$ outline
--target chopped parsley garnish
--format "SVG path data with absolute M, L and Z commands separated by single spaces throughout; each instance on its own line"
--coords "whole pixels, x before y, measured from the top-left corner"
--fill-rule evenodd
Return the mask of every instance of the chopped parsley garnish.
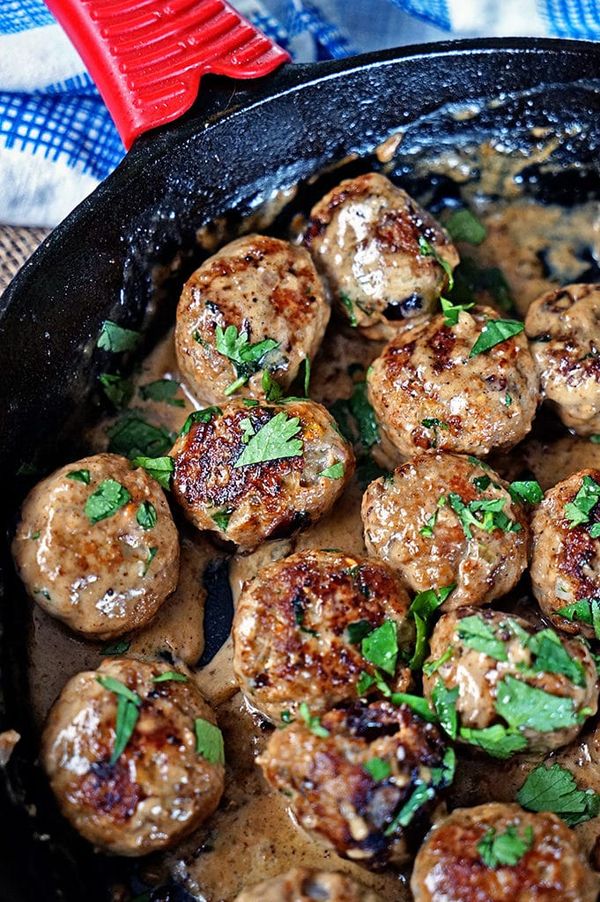
M 474 307 L 474 302 L 463 304 L 454 304 L 449 300 L 443 297 L 440 297 L 440 302 L 444 316 L 445 325 L 451 327 L 457 325 L 460 313 L 465 312 Z
M 131 500 L 131 496 L 127 489 L 118 482 L 110 478 L 102 481 L 96 491 L 88 497 L 84 509 L 86 515 L 93 525 L 115 514 Z
M 102 324 L 100 333 L 97 342 L 97 347 L 101 349 L 116 353 L 132 350 L 136 347 L 141 337 L 139 332 L 122 327 L 110 320 L 105 320 Z
M 89 469 L 82 469 L 71 471 L 66 474 L 66 478 L 76 481 L 80 482 L 86 485 L 89 485 L 91 480 L 90 473 Z
M 281 710 L 281 715 L 280 715 L 282 723 L 289 724 L 294 722 L 294 718 L 289 710 Z
M 484 226 L 469 209 L 461 209 L 452 213 L 452 214 L 444 224 L 453 241 L 464 242 L 474 245 L 478 245 L 482 243 L 486 237 L 487 232 Z
M 265 397 L 268 402 L 276 402 L 282 399 L 283 395 L 283 390 L 277 381 L 274 379 L 269 371 L 265 369 L 262 374 L 261 382 L 263 391 L 265 393 Z
M 600 434 L 594 434 L 589 436 L 589 441 L 592 443 L 596 444 L 600 444 Z
M 166 490 L 170 489 L 171 477 L 174 470 L 174 462 L 172 458 L 168 456 L 160 457 L 154 457 L 138 456 L 133 459 L 132 463 L 134 467 L 142 467 Z
M 188 677 L 180 672 L 169 670 L 153 678 L 152 683 L 160 683 L 169 681 L 178 682 L 188 682 Z
M 218 511 L 212 514 L 211 518 L 217 526 L 221 531 L 226 532 L 233 512 L 233 510 L 224 510 L 222 511 Z
M 242 453 L 234 465 L 235 468 L 270 461 L 301 456 L 303 451 L 303 443 L 301 439 L 295 438 L 301 431 L 300 421 L 298 417 L 290 417 L 284 412 L 279 412 L 262 426 L 249 440 Z
M 249 417 L 247 417 L 240 420 L 240 426 L 242 430 L 242 434 L 241 438 L 243 443 L 247 444 L 251 437 L 255 434 L 255 430 L 252 421 Z
M 517 800 L 523 808 L 536 812 L 549 811 L 559 815 L 570 828 L 597 816 L 600 812 L 600 796 L 592 789 L 580 790 L 572 773 L 560 764 L 554 764 L 549 767 L 541 764 L 531 772 L 517 794 Z
M 436 525 L 439 512 L 437 509 L 433 514 L 428 517 L 426 521 L 424 526 L 419 529 L 419 533 L 425 537 L 433 537 L 434 531 Z
M 459 620 L 457 628 L 458 635 L 465 645 L 498 661 L 508 661 L 508 656 L 504 642 L 496 637 L 493 629 L 485 620 L 482 615 L 476 614 Z
M 449 505 L 457 515 L 461 524 L 466 538 L 472 541 L 473 537 L 471 525 L 490 533 L 497 529 L 507 532 L 517 532 L 521 530 L 521 525 L 507 516 L 503 509 L 505 505 L 505 499 L 501 498 L 497 499 L 475 500 L 466 504 L 458 494 L 452 492 L 447 496 Z M 475 516 L 482 513 L 482 517 Z
M 384 836 L 392 836 L 399 827 L 405 827 L 409 825 L 420 808 L 435 795 L 435 790 L 431 784 L 419 783 L 415 788 L 408 800 L 396 815 L 388 827 L 384 831 Z
M 234 325 L 230 325 L 225 329 L 218 325 L 215 332 L 215 345 L 218 352 L 232 361 L 237 377 L 225 390 L 225 395 L 233 394 L 238 388 L 247 383 L 250 377 L 261 369 L 264 359 L 270 352 L 279 348 L 280 343 L 271 338 L 267 338 L 255 343 L 250 343 L 248 333 L 244 331 L 239 332 Z
M 368 399 L 367 386 L 365 380 L 354 383 L 351 397 L 347 399 L 339 399 L 332 404 L 330 409 L 337 422 L 344 437 L 353 444 L 359 442 L 363 449 L 369 449 L 380 441 L 379 429 L 373 409 Z
M 451 265 L 440 255 L 435 247 L 421 235 L 418 240 L 419 252 L 421 256 L 429 257 L 433 257 L 438 264 L 444 271 L 447 277 L 448 290 L 451 291 L 454 285 L 453 271 Z
M 329 731 L 321 725 L 320 719 L 317 715 L 312 715 L 306 702 L 301 702 L 298 711 L 301 718 L 302 718 L 310 732 L 320 738 L 327 738 L 329 735 Z
M 585 671 L 583 665 L 565 649 L 558 634 L 553 629 L 545 629 L 530 636 L 527 641 L 527 646 L 535 657 L 534 668 L 536 672 L 554 673 L 564 675 L 575 685 L 585 688 L 586 682 Z
M 317 476 L 334 480 L 341 479 L 345 474 L 345 467 L 343 461 L 339 461 L 319 473 Z
M 457 585 L 453 584 L 438 590 L 431 589 L 418 593 L 413 600 L 409 609 L 409 613 L 414 619 L 416 630 L 415 648 L 412 657 L 409 662 L 409 667 L 414 670 L 421 667 L 427 653 L 427 641 L 430 622 L 435 612 L 449 596 Z
M 492 757 L 504 760 L 516 753 L 524 750 L 527 746 L 527 741 L 524 736 L 500 724 L 481 729 L 476 729 L 461 727 L 459 734 L 462 739 L 469 743 L 479 747 Z
M 36 531 L 30 534 L 28 538 L 32 539 L 30 540 L 36 540 L 40 538 L 41 532 L 40 530 L 36 530 Z
M 449 428 L 447 423 L 437 418 L 434 417 L 430 418 L 424 418 L 421 422 L 421 424 L 424 428 L 433 430 L 433 439 L 431 443 L 433 448 L 437 448 L 438 442 L 438 430 L 448 430 Z
M 471 358 L 487 351 L 499 344 L 504 342 L 521 333 L 524 329 L 524 323 L 516 320 L 488 319 L 470 352 L 469 357 Z
M 588 475 L 583 477 L 581 486 L 572 502 L 568 503 L 564 506 L 564 513 L 571 529 L 589 522 L 591 512 L 600 500 L 600 485 Z
M 303 384 L 305 397 L 308 398 L 309 394 L 311 375 L 311 363 L 310 358 L 306 357 L 304 360 L 304 380 Z
M 424 720 L 431 723 L 435 723 L 438 719 L 436 714 L 431 708 L 428 701 L 423 697 L 407 693 L 397 692 L 390 695 L 392 703 L 397 706 L 406 705 Z
M 522 481 L 514 481 L 509 486 L 509 491 L 513 500 L 518 501 L 524 501 L 530 504 L 535 504 L 541 502 L 543 498 L 543 491 L 537 480 L 524 480 Z
M 158 551 L 158 547 L 149 548 L 147 557 L 142 570 L 142 576 L 146 575 Z
M 509 867 L 514 867 L 532 847 L 534 838 L 533 829 L 530 825 L 525 828 L 521 837 L 515 825 L 509 825 L 503 833 L 497 833 L 496 829 L 492 827 L 488 829 L 482 839 L 477 845 L 477 850 L 483 862 L 488 868 Z
M 139 716 L 139 709 L 142 701 L 139 695 L 131 690 L 119 680 L 109 675 L 97 675 L 96 680 L 104 688 L 117 696 L 117 710 L 113 751 L 110 760 L 110 764 L 114 765 L 126 747 L 132 735 Z
M 423 666 L 423 672 L 426 676 L 430 676 L 451 659 L 455 650 L 450 645 L 439 658 L 433 661 L 425 662 Z
M 358 324 L 353 302 L 348 295 L 340 291 L 339 296 L 340 302 L 347 312 L 349 323 L 352 328 L 356 328 Z
M 133 396 L 133 386 L 131 382 L 118 374 L 103 373 L 99 377 L 99 381 L 106 396 L 116 409 L 120 409 L 125 408 Z
M 582 599 L 561 609 L 557 610 L 557 614 L 573 622 L 580 622 L 593 627 L 596 638 L 600 640 L 600 599 Z
M 140 395 L 145 400 L 150 400 L 165 403 L 169 405 L 184 408 L 185 402 L 183 399 L 175 397 L 180 388 L 180 383 L 171 379 L 159 379 L 140 387 Z
M 432 700 L 441 726 L 444 730 L 452 739 L 456 739 L 458 727 L 458 717 L 456 707 L 459 691 L 459 686 L 452 689 L 448 689 L 442 680 L 438 678 L 437 682 L 432 692 Z
M 118 640 L 113 643 L 105 645 L 101 650 L 101 654 L 105 656 L 112 656 L 124 654 L 129 650 L 131 644 L 129 640 Z
M 136 516 L 136 521 L 144 530 L 148 530 L 154 528 L 157 522 L 157 513 L 154 505 L 150 502 L 144 500 L 139 507 Z
M 223 765 L 225 761 L 223 736 L 221 731 L 217 726 L 202 718 L 195 718 L 196 752 L 208 762 L 214 764 L 219 764 Z
M 346 628 L 346 632 L 348 637 L 348 641 L 352 644 L 357 644 L 362 641 L 362 639 L 372 631 L 373 627 L 371 623 L 368 620 L 362 619 L 361 620 L 349 623 Z
M 577 725 L 580 721 L 572 698 L 557 696 L 523 682 L 510 675 L 506 675 L 497 685 L 495 707 L 498 714 L 515 730 L 529 729 L 544 733 Z
M 166 453 L 171 447 L 175 437 L 165 429 L 149 423 L 137 414 L 129 411 L 124 415 L 106 431 L 110 439 L 108 449 L 111 452 L 131 458 L 142 456 L 154 457 Z
M 506 392 L 504 400 L 504 403 L 506 407 L 510 407 L 512 403 L 512 399 L 511 395 L 507 392 Z
M 363 768 L 373 779 L 374 781 L 379 782 L 386 780 L 391 774 L 391 768 L 388 762 L 378 757 L 374 757 L 364 763 Z
M 179 433 L 179 437 L 184 436 L 188 434 L 193 424 L 200 422 L 205 424 L 211 422 L 214 417 L 222 415 L 222 409 L 216 406 L 211 406 L 204 409 L 192 412 L 187 418 L 182 428 Z
M 365 659 L 392 677 L 395 673 L 399 649 L 397 634 L 397 626 L 394 621 L 386 619 L 380 626 L 374 629 L 361 640 L 361 652 Z
M 318 632 L 312 629 L 307 628 L 304 624 L 305 612 L 305 606 L 306 597 L 300 593 L 299 593 L 294 597 L 292 602 L 295 622 L 300 631 L 318 638 Z

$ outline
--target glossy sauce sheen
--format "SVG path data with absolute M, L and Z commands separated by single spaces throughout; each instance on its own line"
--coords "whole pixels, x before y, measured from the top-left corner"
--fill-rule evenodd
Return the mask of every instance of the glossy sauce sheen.
M 195 898 L 209 902 L 230 902 L 242 889 L 294 867 L 305 866 L 348 873 L 392 902 L 410 900 L 405 873 L 371 873 L 324 850 L 298 830 L 286 812 L 284 799 L 268 790 L 254 759 L 264 745 L 270 730 L 249 712 L 233 679 L 231 639 L 203 670 L 193 669 L 205 645 L 202 625 L 206 592 L 201 578 L 208 563 L 226 553 L 176 517 L 182 540 L 180 583 L 176 592 L 165 604 L 152 624 L 132 639 L 130 653 L 152 657 L 167 652 L 178 666 L 190 669 L 209 702 L 215 705 L 225 739 L 227 765 L 226 790 L 218 812 L 207 824 L 171 852 L 141 864 L 150 885 L 172 878 L 184 885 Z M 461 182 L 477 166 L 482 171 L 479 181 L 465 184 L 463 194 L 488 228 L 488 238 L 478 247 L 459 245 L 459 249 L 485 266 L 501 266 L 521 315 L 537 294 L 576 279 L 586 267 L 578 256 L 582 241 L 600 258 L 600 212 L 598 203 L 590 202 L 565 210 L 557 206 L 543 206 L 521 196 L 514 177 L 531 159 L 511 158 L 486 146 L 468 155 L 458 152 L 428 163 L 424 171 L 446 173 Z M 80 640 L 33 605 L 30 635 L 30 689 L 36 722 L 40 727 L 50 706 L 68 678 L 79 671 L 98 666 L 103 645 Z M 314 526 L 292 538 L 268 542 L 251 555 L 232 557 L 229 575 L 235 599 L 243 583 L 266 564 L 303 548 L 337 548 L 351 554 L 365 554 L 360 517 L 361 488 L 355 479 L 331 513 Z M 502 475 L 513 478 L 527 468 L 538 478 L 544 489 L 582 467 L 600 467 L 600 446 L 563 434 L 550 440 L 539 422 L 532 436 L 510 454 L 491 461 Z M 333 319 L 313 370 L 310 396 L 328 406 L 336 399 L 350 397 L 353 381 L 347 367 L 358 363 L 364 371 L 383 346 L 356 335 Z M 540 757 L 503 763 L 460 751 L 457 777 L 449 798 L 452 807 L 513 800 L 527 773 L 540 762 Z M 581 786 L 600 790 L 600 732 L 592 721 L 583 735 L 553 757 L 574 771 Z M 142 400 L 137 391 L 131 404 L 155 424 L 177 431 L 195 405 L 183 385 L 184 408 Z M 178 379 L 171 332 L 148 358 L 135 378 L 136 387 L 166 376 Z M 588 853 L 600 831 L 600 818 L 575 828 Z M 537 609 L 526 597 L 509 601 L 511 611 L 537 622 Z M 90 435 L 91 450 L 106 450 L 105 422 Z M 373 454 L 382 466 L 391 467 L 399 461 L 377 445 Z M 538 156 L 551 158 L 552 142 L 541 143 Z M 545 276 L 538 252 L 544 250 L 552 277 Z M 503 198 L 492 205 L 482 201 L 480 191 Z

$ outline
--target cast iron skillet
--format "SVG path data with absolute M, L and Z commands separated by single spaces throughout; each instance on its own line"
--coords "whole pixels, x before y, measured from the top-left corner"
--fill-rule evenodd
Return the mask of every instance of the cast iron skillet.
M 143 327 L 149 344 L 172 315 L 179 285 L 194 264 L 195 230 L 232 209 L 242 216 L 277 189 L 292 186 L 326 165 L 353 153 L 366 154 L 392 131 L 405 128 L 396 175 L 410 188 L 412 156 L 428 150 L 496 137 L 509 146 L 528 151 L 533 125 L 571 134 L 556 153 L 567 168 L 560 176 L 533 165 L 523 175 L 527 190 L 569 203 L 599 188 L 600 93 L 600 46 L 579 42 L 513 39 L 449 43 L 393 50 L 339 62 L 288 66 L 263 81 L 237 85 L 225 79 L 205 80 L 200 103 L 182 120 L 140 139 L 115 173 L 48 238 L 0 299 L 0 460 L 3 530 L 11 530 L 17 503 L 33 479 L 14 475 L 33 462 L 44 472 L 80 454 L 80 422 L 97 373 L 107 368 L 107 356 L 93 347 L 102 321 L 107 317 L 133 328 Z M 2 728 L 14 727 L 24 736 L 9 764 L 4 792 L 6 837 L 0 845 L 0 894 L 9 901 L 106 899 L 109 878 L 135 871 L 134 865 L 97 856 L 61 822 L 35 763 L 37 739 L 29 723 L 25 666 L 26 603 L 14 579 L 5 541 L 3 551 Z M 496 101 L 467 120 L 451 115 L 446 105 L 495 97 Z M 218 644 L 219 621 L 217 614 L 208 618 L 209 650 Z M 153 901 L 185 898 L 175 887 L 152 894 Z M 179 252 L 179 268 L 166 279 L 164 265 L 173 262 Z M 223 602 L 222 583 L 218 582 L 211 609 Z

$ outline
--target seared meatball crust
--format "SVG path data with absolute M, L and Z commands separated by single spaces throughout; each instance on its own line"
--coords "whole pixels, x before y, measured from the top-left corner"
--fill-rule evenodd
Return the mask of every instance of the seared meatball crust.
M 536 299 L 529 307 L 525 321 L 526 331 L 531 343 L 530 347 L 539 373 L 543 396 L 553 403 L 564 424 L 584 436 L 600 432 L 600 285 L 584 284 L 573 284 L 547 293 Z
M 253 234 L 232 241 L 203 263 L 185 284 L 177 310 L 175 343 L 178 365 L 187 385 L 203 404 L 217 404 L 226 400 L 228 389 L 239 377 L 248 375 L 248 381 L 235 390 L 236 396 L 263 398 L 262 375 L 265 368 L 283 389 L 289 387 L 304 361 L 312 359 L 317 352 L 330 316 L 330 307 L 310 256 L 305 249 L 271 237 Z M 246 347 L 269 339 L 277 343 L 245 368 L 243 359 L 237 363 L 217 349 L 217 329 L 225 330 L 234 326 L 237 336 L 246 335 Z
M 317 840 L 343 856 L 372 869 L 405 863 L 425 830 L 439 792 L 449 779 L 446 766 L 453 751 L 447 751 L 440 732 L 435 725 L 423 721 L 406 706 L 395 707 L 387 701 L 357 702 L 352 706 L 335 709 L 322 716 L 320 723 L 327 735 L 315 735 L 314 726 L 297 721 L 285 729 L 275 731 L 259 761 L 268 783 L 290 798 L 290 809 L 299 825 Z M 380 759 L 383 774 L 372 775 L 369 771 L 374 759 Z
M 142 469 L 134 469 L 126 457 L 105 453 L 87 457 L 62 467 L 36 485 L 26 498 L 12 547 L 16 567 L 29 595 L 48 613 L 88 638 L 109 639 L 140 628 L 152 619 L 164 601 L 176 588 L 179 572 L 179 543 L 177 531 L 163 489 Z M 108 509 L 113 511 L 97 521 L 105 492 L 109 500 Z
M 361 654 L 361 638 L 387 621 L 395 624 L 399 644 L 408 646 L 412 630 L 406 621 L 410 600 L 397 575 L 383 563 L 336 552 L 301 551 L 266 567 L 243 587 L 233 622 L 234 666 L 239 685 L 252 706 L 271 720 L 279 722 L 283 712 L 296 716 L 299 703 L 306 702 L 313 713 L 321 713 L 342 702 L 356 700 L 360 673 L 375 674 L 375 668 Z M 404 691 L 410 683 L 410 672 L 399 661 L 392 682 L 395 691 Z M 359 636 L 354 636 L 351 630 L 360 628 Z
M 382 339 L 391 337 L 399 320 L 434 311 L 440 296 L 449 284 L 445 269 L 431 252 L 424 252 L 423 241 L 452 269 L 459 263 L 458 254 L 446 231 L 404 191 L 379 173 L 369 173 L 342 182 L 319 201 L 311 212 L 304 239 L 342 314 L 370 338 Z
M 485 457 L 493 450 L 509 450 L 529 432 L 539 399 L 539 380 L 524 334 L 520 333 L 471 358 L 470 352 L 489 321 L 500 318 L 498 312 L 488 307 L 477 307 L 459 313 L 457 325 L 448 326 L 442 313 L 402 330 L 388 344 L 367 372 L 368 394 L 381 427 L 401 454 L 410 457 L 419 450 L 434 448 Z
M 445 610 L 471 604 L 487 604 L 510 591 L 517 583 L 526 566 L 530 534 L 525 510 L 510 497 L 507 484 L 491 469 L 478 463 L 476 459 L 437 451 L 428 451 L 398 467 L 390 477 L 379 478 L 370 484 L 364 494 L 362 504 L 365 543 L 369 553 L 381 558 L 399 572 L 405 582 L 416 592 L 455 585 L 444 605 Z M 484 511 L 477 511 L 472 515 L 482 524 L 478 527 L 471 522 L 464 526 L 458 513 L 467 505 L 500 502 L 506 520 L 498 518 L 487 524 Z
M 197 751 L 196 719 L 216 725 L 215 715 L 192 681 L 155 680 L 173 668 L 159 662 L 149 663 L 134 659 L 118 658 L 103 661 L 97 671 L 83 672 L 69 680 L 51 710 L 43 733 L 41 759 L 63 814 L 86 839 L 106 850 L 123 856 L 139 856 L 173 845 L 212 815 L 218 804 L 224 787 L 224 765 L 218 761 L 212 763 Z M 115 763 L 111 764 L 116 737 L 118 696 L 98 681 L 107 677 L 119 681 L 139 698 L 139 715 L 130 739 Z
M 504 717 L 497 710 L 498 699 L 506 703 L 505 692 L 509 691 L 513 699 L 517 699 L 519 687 L 515 682 L 540 690 L 552 697 L 566 700 L 569 710 L 562 714 L 564 726 L 554 729 L 550 715 L 540 719 L 538 713 L 544 704 L 543 697 L 536 692 L 533 698 L 521 701 L 521 708 L 528 704 L 537 723 L 544 722 L 545 731 L 526 723 L 516 731 L 523 741 L 517 751 L 547 752 L 568 744 L 578 735 L 587 716 L 594 716 L 598 706 L 598 675 L 593 656 L 584 640 L 561 638 L 552 630 L 535 631 L 531 624 L 521 618 L 488 609 L 463 608 L 458 611 L 443 615 L 434 628 L 430 643 L 430 656 L 424 665 L 424 695 L 435 702 L 437 688 L 441 683 L 449 692 L 458 689 L 456 707 L 460 728 L 484 730 L 496 724 L 506 725 Z M 477 736 L 459 734 L 458 739 L 478 745 Z
M 600 503 L 600 470 L 586 469 L 570 476 L 550 489 L 537 509 L 532 521 L 533 549 L 530 570 L 534 594 L 544 614 L 561 630 L 593 638 L 597 637 L 600 627 L 594 629 L 592 611 L 596 600 L 600 599 L 600 525 Z M 579 512 L 577 499 L 579 495 L 593 504 L 587 516 Z M 571 607 L 578 602 L 582 602 L 583 613 Z
M 579 848 L 576 835 L 553 813 L 530 813 L 515 804 L 488 803 L 471 808 L 458 809 L 434 826 L 417 855 L 411 880 L 411 888 L 415 902 L 595 902 L 600 886 L 597 875 L 592 871 Z M 525 850 L 515 865 L 487 866 L 478 847 L 481 843 L 485 854 L 486 843 L 508 831 L 524 842 Z
M 337 872 L 318 871 L 300 866 L 278 876 L 262 882 L 237 896 L 235 902 L 381 902 L 380 896 L 365 888 L 347 875 Z
M 267 539 L 283 537 L 318 520 L 332 507 L 354 472 L 354 455 L 351 447 L 338 431 L 334 420 L 322 406 L 310 401 L 296 400 L 285 403 L 248 406 L 235 400 L 201 414 L 202 419 L 187 424 L 170 453 L 174 461 L 172 484 L 173 495 L 190 521 L 199 529 L 215 531 L 222 539 L 233 541 L 243 550 L 251 550 Z M 261 462 L 239 465 L 238 462 L 253 440 L 264 428 L 262 445 Z M 277 426 L 268 425 L 278 416 Z

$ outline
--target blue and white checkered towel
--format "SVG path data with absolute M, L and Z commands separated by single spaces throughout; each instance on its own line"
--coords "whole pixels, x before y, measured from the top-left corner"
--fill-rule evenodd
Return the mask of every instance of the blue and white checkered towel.
M 116 166 L 125 151 L 107 112 L 78 55 L 41 0 L 0 0 L 0 224 L 51 226 L 57 223 Z M 547 35 L 600 40 L 600 0 L 232 0 L 235 6 L 300 60 L 339 57 L 366 50 L 455 37 L 503 35 Z

